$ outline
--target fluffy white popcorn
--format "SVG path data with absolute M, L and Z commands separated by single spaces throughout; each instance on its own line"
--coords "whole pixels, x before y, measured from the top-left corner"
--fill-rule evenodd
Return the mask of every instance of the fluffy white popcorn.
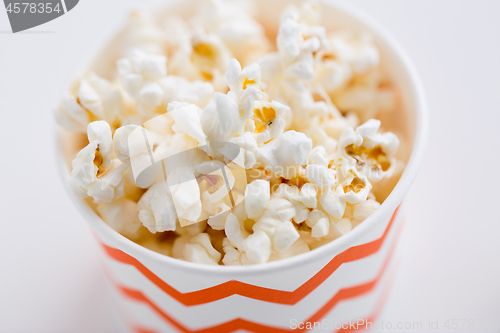
M 269 258 L 269 262 L 287 258 L 304 253 L 311 251 L 307 243 L 301 238 L 299 238 L 295 243 L 286 250 L 281 252 L 273 252 Z
M 125 161 L 130 159 L 129 144 L 129 138 L 130 134 L 139 126 L 136 125 L 127 125 L 121 127 L 117 129 L 113 135 L 113 141 L 114 151 L 116 155 L 121 161 Z
M 181 76 L 169 75 L 159 80 L 159 83 L 163 91 L 164 97 L 163 104 L 167 105 L 173 101 L 186 102 L 190 104 L 194 104 L 203 109 L 209 102 L 214 92 L 214 88 L 211 83 L 198 80 L 190 81 Z
M 329 162 L 327 155 L 326 150 L 323 146 L 317 146 L 313 148 L 309 154 L 308 159 L 308 163 L 311 164 L 315 164 L 326 167 L 328 166 Z
M 300 236 L 290 220 L 296 215 L 296 210 L 293 204 L 289 200 L 275 196 L 269 200 L 264 213 L 253 226 L 254 234 L 259 231 L 263 232 L 272 240 L 272 248 L 278 252 L 287 250 Z
M 273 247 L 275 251 L 280 252 L 286 251 L 290 247 L 300 238 L 300 236 L 291 221 L 286 221 L 281 223 L 277 226 L 274 234 L 272 240 Z
M 80 79 L 74 82 L 70 90 L 61 102 L 55 112 L 55 117 L 58 123 L 64 128 L 71 131 L 85 132 L 88 124 L 92 121 L 101 119 L 113 124 L 125 110 L 125 105 L 119 90 L 108 81 L 98 76 L 94 73 L 90 72 Z
M 136 239 L 140 236 L 142 224 L 141 223 L 138 216 L 138 212 L 137 203 L 129 199 L 122 198 L 109 203 L 102 203 L 97 206 L 97 211 L 103 220 L 114 229 L 126 237 L 132 239 Z
M 203 146 L 206 142 L 206 136 L 203 131 L 202 126 L 200 120 L 201 109 L 197 106 L 192 104 L 185 103 L 173 102 L 168 105 L 167 110 L 170 116 L 174 119 L 174 123 L 172 126 L 172 130 L 176 133 L 183 133 L 195 139 Z
M 233 265 L 250 265 L 253 263 L 249 261 L 245 252 L 239 250 L 232 246 L 227 238 L 224 238 L 223 243 L 223 249 L 225 254 L 222 260 L 223 264 L 228 266 Z
M 212 142 L 226 142 L 238 134 L 243 134 L 245 127 L 245 118 L 241 116 L 238 110 L 238 102 L 234 94 L 224 94 L 216 92 L 214 95 L 212 100 L 209 104 L 203 111 L 200 118 L 201 124 L 204 132 L 207 136 L 208 140 Z
M 95 203 L 99 203 L 110 202 L 123 196 L 124 178 L 124 173 L 129 166 L 128 163 L 123 163 L 116 159 L 112 159 L 113 147 L 110 126 L 104 121 L 98 121 L 89 124 L 88 129 L 88 136 L 90 143 L 78 153 L 76 157 L 72 162 L 71 180 L 70 185 L 80 197 L 84 197 L 88 196 L 93 197 Z
M 300 190 L 294 185 L 288 185 L 283 183 L 278 186 L 278 189 L 272 194 L 277 197 L 282 197 L 288 199 L 292 204 L 295 209 L 296 213 L 293 219 L 294 222 L 299 224 L 305 221 L 310 213 L 310 209 L 316 208 L 317 204 L 317 195 L 316 188 L 314 184 L 308 183 L 304 184 Z
M 339 219 L 344 215 L 346 205 L 346 201 L 338 196 L 332 189 L 327 189 L 320 194 L 319 201 L 323 210 L 330 216 L 334 218 Z
M 194 171 L 192 168 L 185 167 L 187 168 L 177 168 L 167 175 L 167 181 L 176 211 L 179 218 L 182 218 L 181 222 L 181 226 L 183 226 L 198 222 L 198 218 L 200 217 L 202 209 L 202 205 L 200 197 L 200 189 L 196 181 Z
M 165 94 L 159 82 L 161 78 L 167 76 L 166 57 L 162 55 L 146 53 L 137 49 L 131 52 L 128 57 L 117 60 L 117 67 L 121 82 L 124 88 L 138 104 L 138 112 L 143 115 L 147 116 L 154 112 L 156 108 L 160 106 L 163 102 Z
M 330 224 L 329 217 L 323 212 L 319 210 L 315 209 L 309 215 L 305 223 L 311 228 L 312 228 L 311 232 L 311 236 L 315 238 L 319 238 L 328 235 L 329 231 Z
M 268 261 L 271 253 L 271 241 L 269 237 L 264 231 L 256 230 L 255 232 L 246 238 L 245 242 L 246 256 L 249 262 L 253 264 L 260 264 L 264 263 Z
M 307 164 L 307 158 L 312 148 L 312 141 L 302 133 L 294 131 L 287 131 L 277 138 L 259 148 L 260 155 L 259 159 L 264 165 L 268 169 L 279 176 L 289 179 L 292 177 L 295 172 L 295 167 Z
M 258 179 L 253 181 L 247 185 L 245 195 L 245 199 L 244 203 L 248 218 L 255 220 L 258 220 L 265 210 L 270 200 L 270 185 L 268 181 L 262 179 Z
M 176 228 L 177 215 L 173 200 L 166 183 L 157 183 L 150 187 L 147 191 L 141 198 L 138 203 L 139 215 L 139 219 L 146 228 L 152 233 L 161 232 L 169 230 L 175 230 Z
M 259 155 L 258 145 L 256 140 L 254 136 L 250 132 L 246 132 L 241 135 L 233 138 L 229 140 L 230 143 L 234 143 L 240 147 L 240 152 L 234 160 L 234 162 L 246 169 L 252 168 L 257 162 Z
M 322 165 L 316 164 L 310 164 L 306 166 L 306 178 L 311 182 L 317 186 L 322 190 L 329 190 L 335 185 L 336 181 L 336 171 L 332 169 Z
M 245 240 L 248 236 L 248 232 L 244 229 L 234 214 L 229 213 L 226 218 L 225 225 L 225 233 L 231 245 L 234 247 L 242 249 Z
M 205 233 L 201 233 L 196 236 L 190 239 L 189 243 L 185 244 L 184 251 L 184 259 L 187 261 L 204 264 L 217 265 L 221 259 L 221 254 L 215 249 L 211 243 L 209 235 Z
M 58 106 L 54 111 L 54 115 L 57 122 L 61 127 L 65 129 L 70 131 L 81 132 L 85 132 L 91 118 L 90 113 L 86 110 L 79 104 L 77 99 L 72 94 L 67 94 L 61 101 Z

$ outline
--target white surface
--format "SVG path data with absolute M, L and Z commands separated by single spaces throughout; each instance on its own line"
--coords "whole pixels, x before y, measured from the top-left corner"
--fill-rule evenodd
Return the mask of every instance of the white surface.
M 447 319 L 472 319 L 500 323 L 500 241 L 500 219 L 498 214 L 500 182 L 496 173 L 500 161 L 498 145 L 500 141 L 500 31 L 499 1 L 407 0 L 350 0 L 377 19 L 396 36 L 412 58 L 420 74 L 427 94 L 431 116 L 431 135 L 427 155 L 419 176 L 408 198 L 410 213 L 402 239 L 405 258 L 381 319 L 392 322 L 423 322 L 424 332 L 430 320 L 439 322 L 440 331 L 453 331 L 443 328 Z M 124 20 L 126 11 L 139 3 L 130 0 L 83 0 L 65 16 L 21 34 L 0 33 L 0 141 L 2 157 L 0 167 L 4 179 L 1 185 L 0 200 L 2 211 L 0 239 L 0 332 L 121 332 L 125 329 L 111 303 L 110 297 L 88 228 L 66 197 L 57 173 L 53 148 L 54 128 L 50 107 L 56 104 L 75 71 L 96 47 Z M 0 7 L 0 32 L 10 31 L 5 11 Z M 162 3 L 155 0 L 142 0 L 140 4 L 150 7 Z M 478 328 L 463 330 L 473 332 L 494 332 Z

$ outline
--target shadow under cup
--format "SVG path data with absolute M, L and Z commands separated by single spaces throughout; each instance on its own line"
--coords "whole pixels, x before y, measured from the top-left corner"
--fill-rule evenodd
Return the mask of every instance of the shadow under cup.
M 359 321 L 359 329 L 376 320 L 391 286 L 397 265 L 394 257 L 398 239 L 403 223 L 404 198 L 416 176 L 424 151 L 427 128 L 427 117 L 424 95 L 414 68 L 397 42 L 373 20 L 347 4 L 335 2 L 323 3 L 323 25 L 329 30 L 344 28 L 356 31 L 369 31 L 374 37 L 381 54 L 381 66 L 398 89 L 403 109 L 381 120 L 386 129 L 406 133 L 410 154 L 405 171 L 396 186 L 377 211 L 353 230 L 336 240 L 305 254 L 261 265 L 237 267 L 200 265 L 171 258 L 149 250 L 127 239 L 108 226 L 84 201 L 77 198 L 68 190 L 73 201 L 90 226 L 98 243 L 106 272 L 114 287 L 114 294 L 124 319 L 132 329 L 141 332 L 227 332 L 240 331 L 263 332 L 283 332 L 313 328 L 329 331 L 347 330 L 345 322 Z M 118 48 L 125 32 L 119 31 L 99 53 L 95 61 L 89 68 L 105 78 L 112 79 L 110 70 L 120 56 Z M 259 21 L 265 26 L 271 38 L 275 38 L 278 27 L 278 15 L 285 5 L 295 1 L 276 0 L 272 1 L 257 0 Z M 61 174 L 67 187 L 70 171 L 70 161 L 80 147 L 67 133 L 59 132 Z M 189 17 L 197 1 L 178 2 L 155 14 L 160 19 L 173 14 Z

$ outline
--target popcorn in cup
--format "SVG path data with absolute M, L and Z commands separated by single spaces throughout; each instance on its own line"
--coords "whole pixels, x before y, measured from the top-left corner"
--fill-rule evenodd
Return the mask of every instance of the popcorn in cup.
M 416 73 L 399 45 L 375 22 L 347 4 L 258 0 L 254 2 L 210 1 L 188 1 L 171 5 L 151 16 L 138 12 L 132 14 L 128 24 L 99 52 L 88 73 L 74 83 L 55 112 L 59 125 L 61 172 L 71 198 L 89 224 L 96 239 L 121 312 L 132 330 L 140 332 L 276 332 L 312 330 L 340 331 L 350 329 L 345 324 L 356 321 L 360 328 L 376 319 L 389 292 L 397 267 L 397 244 L 404 217 L 404 197 L 415 178 L 424 150 L 427 128 L 425 101 Z

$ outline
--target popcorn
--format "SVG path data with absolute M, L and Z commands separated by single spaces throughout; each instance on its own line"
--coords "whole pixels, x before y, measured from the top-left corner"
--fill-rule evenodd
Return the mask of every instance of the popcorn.
M 194 104 L 203 109 L 209 102 L 214 92 L 214 88 L 211 83 L 198 80 L 193 81 L 189 81 L 184 77 L 172 75 L 169 75 L 159 81 L 159 82 L 164 94 L 163 104 L 167 105 L 172 102 L 177 101 L 186 102 L 190 104 Z
M 275 196 L 269 200 L 264 213 L 254 225 L 253 227 L 254 233 L 258 231 L 263 231 L 272 241 L 272 248 L 276 251 L 281 252 L 287 250 L 300 236 L 290 220 L 296 215 L 296 210 L 293 205 L 289 200 Z
M 132 15 L 123 40 L 124 57 L 117 61 L 114 75 L 120 82 L 111 82 L 90 73 L 77 80 L 54 113 L 60 126 L 75 132 L 87 132 L 88 142 L 72 161 L 71 186 L 80 197 L 93 197 L 96 212 L 115 230 L 144 247 L 181 260 L 210 265 L 244 265 L 261 264 L 305 253 L 346 234 L 373 214 L 390 192 L 404 168 L 403 154 L 398 154 L 399 138 L 391 132 L 382 132 L 378 115 L 396 109 L 396 91 L 381 70 L 379 49 L 370 36 L 362 33 L 340 32 L 328 33 L 320 24 L 322 10 L 315 1 L 287 7 L 281 16 L 274 53 L 263 28 L 252 16 L 250 3 L 245 1 L 207 0 L 192 19 L 170 17 L 159 25 L 139 12 Z
M 112 159 L 113 149 L 110 126 L 104 121 L 97 121 L 89 124 L 88 129 L 88 136 L 90 143 L 78 153 L 76 157 L 72 162 L 73 169 L 71 173 L 71 177 L 70 185 L 74 189 L 76 194 L 83 198 L 89 196 L 93 197 L 95 203 L 111 202 L 113 200 L 123 197 L 124 178 L 123 174 L 128 167 L 128 163 L 123 163 L 116 159 Z
M 58 124 L 63 128 L 70 131 L 79 132 L 85 132 L 87 126 L 90 122 L 91 116 L 87 110 L 86 110 L 79 104 L 77 99 L 73 95 L 68 94 L 62 99 L 54 113 L 55 118 Z
M 245 207 L 247 214 L 248 218 L 256 220 L 263 214 L 270 200 L 270 186 L 268 181 L 259 179 L 252 182 L 246 187 L 245 198 Z
M 190 105 L 186 103 L 180 103 L 174 102 L 169 104 L 167 109 L 174 120 L 174 124 L 172 126 L 172 130 L 176 133 L 183 133 L 197 140 L 202 145 L 206 143 L 206 137 L 207 137 L 203 131 L 202 126 L 200 121 L 200 117 L 201 109 L 194 105 Z
M 263 27 L 251 17 L 248 13 L 252 11 L 250 2 L 244 2 L 240 1 L 237 3 L 230 1 L 219 1 L 215 0 L 206 2 L 200 6 L 197 14 L 193 17 L 192 21 L 194 25 L 202 27 L 208 32 L 217 34 L 234 56 L 245 64 L 249 64 L 263 55 L 270 49 L 270 44 L 266 37 Z
M 216 250 L 215 250 L 210 241 L 208 234 L 202 233 L 192 238 L 191 238 L 190 242 L 185 245 L 184 254 L 185 260 L 197 263 L 208 264 L 213 265 L 217 265 L 221 259 L 221 254 Z
M 266 72 L 270 73 L 262 78 L 270 86 L 276 86 L 276 89 L 267 89 L 271 98 L 282 101 L 293 110 L 293 122 L 296 127 L 301 128 L 309 121 L 311 116 L 326 114 L 328 105 L 322 101 L 315 102 L 311 93 L 305 83 L 314 78 L 314 59 L 313 54 L 318 52 L 327 43 L 325 28 L 317 26 L 310 26 L 302 20 L 301 13 L 295 7 L 289 7 L 289 10 L 282 15 L 281 22 L 277 38 L 278 53 L 269 55 L 262 58 L 259 63 L 264 69 L 275 68 Z
M 264 263 L 268 261 L 271 254 L 271 241 L 267 234 L 262 231 L 257 230 L 247 238 L 245 244 L 246 252 L 246 256 L 250 263 L 255 264 L 260 264 Z
M 259 159 L 264 165 L 264 166 L 277 175 L 288 179 L 292 178 L 297 166 L 303 165 L 307 163 L 307 158 L 312 148 L 312 141 L 303 134 L 295 131 L 287 131 L 278 138 L 264 145 L 259 148 L 260 157 Z M 290 154 L 291 150 L 295 153 Z
M 226 142 L 238 134 L 243 134 L 245 126 L 245 119 L 240 115 L 236 98 L 234 95 L 224 94 L 216 92 L 213 97 L 213 99 L 207 107 L 203 111 L 200 118 L 202 128 L 209 141 L 214 142 Z
M 58 123 L 64 128 L 71 131 L 85 132 L 88 124 L 92 121 L 101 119 L 113 124 L 125 110 L 125 106 L 119 91 L 108 81 L 98 76 L 94 73 L 90 72 L 79 80 L 74 82 L 69 93 L 64 98 L 55 111 L 55 117 Z
M 241 135 L 233 138 L 229 140 L 230 143 L 234 143 L 240 147 L 240 153 L 238 157 L 234 159 L 234 162 L 246 169 L 250 169 L 255 166 L 260 155 L 257 142 L 252 134 L 248 132 L 246 132 Z
M 294 244 L 300 237 L 300 236 L 291 221 L 286 221 L 281 223 L 277 226 L 274 234 L 272 240 L 274 250 L 278 252 L 282 252 L 286 250 Z
M 311 232 L 311 236 L 315 238 L 319 238 L 328 235 L 329 231 L 330 223 L 328 216 L 320 210 L 315 209 L 309 214 L 305 224 L 311 228 L 312 228 Z
M 146 193 L 141 198 L 138 203 L 139 217 L 140 222 L 152 233 L 161 232 L 169 230 L 175 230 L 176 228 L 177 214 L 171 194 L 166 183 L 157 183 L 150 187 Z
M 116 130 L 113 136 L 113 144 L 115 153 L 120 160 L 123 161 L 130 160 L 129 143 L 129 137 L 132 132 L 139 126 L 135 125 L 127 125 L 121 127 Z
M 367 174 L 369 181 L 377 182 L 385 177 L 389 177 L 394 170 L 395 160 L 394 156 L 398 150 L 399 144 L 399 140 L 393 133 L 389 132 L 382 134 L 377 133 L 381 123 L 379 120 L 372 119 L 357 127 L 355 133 L 351 130 L 345 132 L 342 136 L 339 143 L 339 154 L 354 163 L 369 170 Z
M 131 200 L 124 198 L 108 203 L 102 203 L 97 206 L 97 210 L 101 218 L 114 229 L 129 239 L 137 239 L 141 234 L 141 222 L 139 221 L 137 203 Z
M 162 88 L 159 83 L 159 80 L 167 75 L 166 57 L 162 55 L 151 54 L 138 50 L 133 50 L 127 58 L 123 58 L 117 61 L 117 67 L 121 82 L 124 88 L 138 104 L 138 112 L 143 115 L 147 116 L 154 112 L 156 108 L 162 104 L 164 97 L 164 93 Z
M 177 168 L 167 176 L 167 182 L 169 186 L 175 209 L 180 220 L 181 226 L 183 226 L 198 222 L 198 218 L 201 216 L 202 205 L 200 197 L 200 189 L 196 181 L 194 171 L 192 168 L 185 167 L 187 168 Z
M 380 202 L 379 204 L 376 200 L 370 199 L 362 203 L 357 204 L 353 206 L 353 219 L 360 221 L 364 221 L 366 219 L 372 214 L 380 207 Z

